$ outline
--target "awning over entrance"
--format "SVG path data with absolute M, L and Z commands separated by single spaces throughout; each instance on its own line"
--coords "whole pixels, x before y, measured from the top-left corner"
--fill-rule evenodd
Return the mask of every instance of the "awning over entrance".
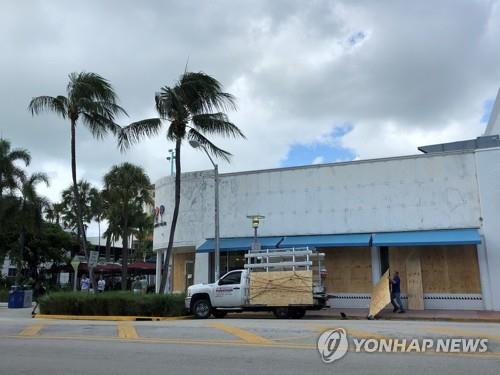
M 243 251 L 250 250 L 253 242 L 253 237 L 242 237 L 238 238 L 220 238 L 220 251 Z M 262 248 L 276 248 L 279 242 L 284 238 L 280 236 L 274 236 L 272 237 L 259 237 L 258 240 Z M 201 253 L 214 252 L 215 244 L 215 239 L 210 239 L 205 241 L 201 246 L 197 248 L 197 252 Z
M 454 245 L 477 244 L 481 243 L 481 239 L 477 229 L 452 229 L 450 230 L 414 231 L 404 232 L 398 232 L 378 233 L 372 235 L 373 246 L 415 246 L 438 245 Z
M 284 240 L 280 244 L 280 248 L 299 247 L 327 247 L 358 246 L 369 246 L 371 237 L 371 234 L 334 234 L 330 235 L 321 235 L 299 236 L 290 236 L 284 237 Z

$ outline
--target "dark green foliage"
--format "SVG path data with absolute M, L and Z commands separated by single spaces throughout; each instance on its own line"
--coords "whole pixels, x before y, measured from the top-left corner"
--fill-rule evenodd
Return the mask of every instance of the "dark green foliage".
M 108 292 L 100 294 L 88 294 L 80 292 L 57 292 L 48 294 L 41 299 L 40 306 L 41 314 L 69 315 L 130 316 L 150 316 L 154 317 L 177 316 L 185 314 L 184 301 L 185 296 L 181 294 L 171 295 L 149 294 L 141 295 L 128 292 Z

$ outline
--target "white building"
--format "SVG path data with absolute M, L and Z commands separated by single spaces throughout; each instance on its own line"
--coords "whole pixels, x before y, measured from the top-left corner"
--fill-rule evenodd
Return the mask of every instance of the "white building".
M 243 267 L 243 253 L 252 245 L 252 229 L 246 216 L 257 213 L 266 216 L 259 228 L 261 247 L 313 246 L 326 253 L 327 288 L 332 306 L 367 307 L 372 286 L 388 267 L 401 273 L 403 299 L 408 295 L 412 305 L 428 309 L 437 308 L 500 310 L 500 212 L 500 139 L 496 136 L 449 144 L 421 147 L 425 154 L 339 163 L 220 174 L 220 206 L 221 274 L 231 269 Z M 213 277 L 214 199 L 214 171 L 201 171 L 183 174 L 180 211 L 174 243 L 172 284 L 174 291 L 181 291 L 194 282 L 209 282 Z M 157 225 L 154 234 L 154 250 L 158 251 L 158 263 L 167 247 L 171 214 L 174 204 L 174 177 L 165 177 L 156 182 L 156 206 L 165 206 L 162 220 L 169 225 Z M 500 134 L 499 101 L 498 99 L 485 135 Z

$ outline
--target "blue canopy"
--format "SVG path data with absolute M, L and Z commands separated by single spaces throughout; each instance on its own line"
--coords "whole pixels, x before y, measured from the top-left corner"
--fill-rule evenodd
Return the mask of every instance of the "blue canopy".
M 369 246 L 371 237 L 371 234 L 333 234 L 329 235 L 320 235 L 298 236 L 286 236 L 280 245 L 281 248 L 298 247 L 322 247 L 363 246 Z
M 396 232 L 379 233 L 373 234 L 372 238 L 374 246 L 414 246 L 437 245 L 450 245 L 477 244 L 481 243 L 480 235 L 477 229 L 474 228 L 470 229 L 458 229 L 442 230 L 420 231 Z
M 221 251 L 243 251 L 250 250 L 253 242 L 253 237 L 242 237 L 238 238 L 221 238 L 219 247 Z M 258 240 L 262 248 L 276 248 L 278 244 L 284 237 L 278 236 L 274 236 L 272 237 L 259 237 Z M 215 239 L 209 239 L 197 248 L 197 252 L 204 253 L 210 252 L 214 252 L 215 246 Z

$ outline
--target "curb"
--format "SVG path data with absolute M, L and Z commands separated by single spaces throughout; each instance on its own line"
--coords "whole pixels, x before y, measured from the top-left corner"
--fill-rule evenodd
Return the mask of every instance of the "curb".
M 434 317 L 402 317 L 380 316 L 372 320 L 377 321 L 433 321 L 456 322 L 465 322 L 488 323 L 500 323 L 500 318 L 474 318 Z M 312 315 L 308 318 L 314 319 L 350 320 L 368 320 L 367 317 L 361 316 L 351 316 L 347 315 L 346 319 L 343 319 L 339 316 L 326 316 Z M 306 320 L 308 317 L 306 315 Z
M 57 315 L 41 314 L 37 314 L 33 317 L 36 319 L 44 319 L 67 320 L 79 320 L 102 321 L 166 321 L 183 320 L 191 318 L 191 316 L 158 317 L 138 316 L 95 316 L 73 315 Z

